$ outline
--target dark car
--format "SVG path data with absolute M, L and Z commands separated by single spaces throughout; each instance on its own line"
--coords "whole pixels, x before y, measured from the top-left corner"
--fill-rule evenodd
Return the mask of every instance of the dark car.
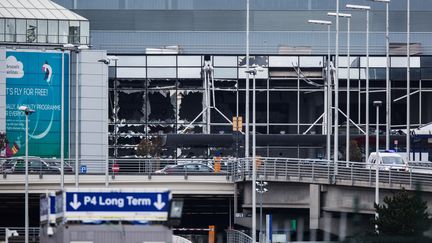
M 187 164 L 173 165 L 168 165 L 163 168 L 163 169 L 155 171 L 155 173 L 160 174 L 199 174 L 220 173 L 227 173 L 223 171 L 217 172 L 210 166 L 200 163 L 185 163 Z
M 60 174 L 60 168 L 45 161 L 45 160 L 38 157 L 29 157 L 28 160 L 28 172 L 32 174 Z M 3 167 L 3 173 L 8 173 L 21 174 L 25 173 L 25 157 L 18 157 L 10 159 L 4 163 L 3 164 L 2 169 Z
M 60 159 L 52 158 L 44 158 L 43 161 L 45 161 L 49 166 L 56 167 L 60 169 L 61 165 L 61 163 Z M 73 167 L 68 163 L 66 162 L 64 162 L 64 171 L 66 174 L 71 173 L 75 172 L 74 171 Z

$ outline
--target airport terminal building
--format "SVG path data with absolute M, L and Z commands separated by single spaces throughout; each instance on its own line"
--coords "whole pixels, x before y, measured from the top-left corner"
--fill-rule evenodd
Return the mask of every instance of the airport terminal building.
M 107 105 L 97 118 L 101 123 L 107 115 L 109 156 L 117 158 L 136 157 L 138 145 L 144 140 L 163 136 L 164 149 L 158 153 L 162 157 L 205 157 L 220 153 L 234 156 L 242 154 L 244 138 L 233 133 L 231 123 L 234 116 L 241 116 L 245 121 L 246 67 L 245 49 L 246 37 L 246 1 L 175 0 L 153 1 L 107 0 L 94 1 L 74 0 L 57 0 L 56 3 L 75 12 L 68 15 L 65 9 L 55 13 L 46 20 L 32 12 L 26 23 L 23 10 L 4 12 L 0 21 L 0 39 L 9 50 L 24 45 L 38 48 L 45 45 L 54 47 L 67 43 L 87 44 L 94 50 L 106 50 L 110 56 L 108 90 L 82 85 L 82 96 L 98 94 Z M 256 98 L 258 145 L 258 154 L 264 156 L 325 158 L 326 132 L 325 113 L 327 105 L 326 92 L 327 33 L 325 26 L 309 25 L 308 19 L 325 19 L 333 21 L 331 28 L 331 60 L 335 53 L 335 18 L 327 16 L 327 12 L 335 10 L 335 1 L 329 0 L 264 1 L 256 0 L 250 2 L 250 65 L 259 66 L 261 70 L 256 75 Z M 346 3 L 365 4 L 365 0 L 341 1 L 341 11 L 351 13 L 350 51 L 351 59 L 347 60 L 347 20 L 340 18 L 339 108 L 338 125 L 341 158 L 345 156 L 344 150 L 348 105 L 350 109 L 350 133 L 363 150 L 365 139 L 363 132 L 367 123 L 376 124 L 373 101 L 381 99 L 386 107 L 385 5 L 371 2 L 370 33 L 370 70 L 366 73 L 366 13 L 345 10 Z M 431 37 L 432 29 L 427 23 L 429 0 L 413 1 L 411 8 L 411 119 L 411 129 L 428 124 L 432 118 L 431 112 L 426 108 L 431 99 L 432 59 Z M 391 95 L 391 136 L 390 147 L 404 151 L 407 106 L 406 43 L 406 2 L 401 0 L 393 0 L 390 5 L 390 65 Z M 75 68 L 71 66 L 70 107 L 70 152 L 74 154 L 74 72 Z M 91 123 L 88 131 L 95 131 L 93 105 L 95 97 L 79 103 L 88 115 L 82 114 L 82 121 Z M 88 155 L 96 157 L 104 153 L 99 141 L 91 138 L 82 132 L 82 149 L 102 152 Z M 366 75 L 370 77 L 369 122 L 366 121 Z M 384 135 L 386 122 L 385 112 L 380 112 L 380 130 Z M 427 151 L 429 146 L 427 142 L 416 149 Z M 210 76 L 203 68 L 206 64 L 211 66 Z M 83 77 L 80 82 L 94 83 Z M 348 65 L 350 74 L 349 91 L 348 86 Z M 249 106 L 252 110 L 252 93 Z M 74 52 L 70 55 L 74 64 Z M 371 125 L 370 134 L 375 132 Z M 7 0 L 4 7 L 9 9 Z M 204 111 L 208 105 L 210 112 Z M 96 66 L 88 72 L 97 70 Z M 102 67 L 103 63 L 94 64 Z
M 236 140 L 232 135 L 232 126 L 225 117 L 231 120 L 234 115 L 245 116 L 245 85 L 246 1 L 176 0 L 151 1 L 111 0 L 104 1 L 59 0 L 55 1 L 90 20 L 91 43 L 94 48 L 107 50 L 110 55 L 119 57 L 110 64 L 109 80 L 110 156 L 121 157 L 135 157 L 137 146 L 143 138 L 164 134 L 193 134 L 194 136 L 167 136 L 168 147 L 162 152 L 162 156 L 184 157 L 205 155 L 219 150 L 226 155 L 235 155 L 234 149 L 229 149 Z M 261 66 L 263 70 L 256 75 L 257 101 L 257 133 L 263 137 L 258 137 L 258 154 L 265 156 L 308 157 L 325 157 L 325 137 L 304 135 L 323 135 L 323 124 L 322 116 L 325 110 L 325 68 L 327 57 L 327 27 L 309 24 L 307 19 L 321 19 L 334 21 L 331 30 L 331 47 L 332 59 L 335 53 L 335 19 L 326 14 L 336 8 L 334 0 L 317 1 L 313 0 L 277 1 L 250 0 L 250 35 L 251 65 Z M 369 102 L 370 124 L 375 124 L 375 109 L 371 103 L 376 100 L 386 101 L 386 76 L 385 5 L 361 0 L 340 2 L 341 12 L 351 13 L 351 60 L 347 62 L 347 20 L 340 18 L 339 110 L 339 126 L 340 144 L 344 147 L 345 140 L 347 103 L 350 107 L 351 131 L 353 136 L 362 134 L 356 125 L 365 131 L 366 91 L 366 12 L 345 10 L 346 3 L 371 5 L 370 26 L 370 97 Z M 432 56 L 431 40 L 432 28 L 427 24 L 429 0 L 422 0 L 411 3 L 411 128 L 417 128 L 432 121 L 432 113 L 425 107 L 431 100 Z M 392 136 L 389 147 L 399 146 L 400 151 L 404 149 L 407 104 L 406 47 L 406 1 L 395 0 L 390 3 L 390 45 L 391 115 Z M 215 103 L 207 123 L 206 113 L 194 120 L 206 106 L 204 65 L 208 59 L 213 68 Z M 380 112 L 380 129 L 384 132 L 386 120 L 385 112 Z M 350 63 L 350 97 L 347 101 L 348 63 Z M 197 135 L 207 133 L 216 134 L 211 141 Z M 366 138 L 358 138 L 357 142 L 362 147 Z M 344 157 L 344 149 L 340 147 L 340 154 Z M 427 149 L 428 145 L 423 144 L 421 149 Z M 371 127 L 370 134 L 375 132 Z

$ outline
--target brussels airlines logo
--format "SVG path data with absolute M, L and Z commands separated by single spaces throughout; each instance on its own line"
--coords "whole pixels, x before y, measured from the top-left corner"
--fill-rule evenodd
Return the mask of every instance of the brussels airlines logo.
M 44 80 L 49 84 L 51 82 L 52 74 L 52 68 L 48 63 L 46 60 L 44 65 L 43 63 L 42 70 L 45 74 Z

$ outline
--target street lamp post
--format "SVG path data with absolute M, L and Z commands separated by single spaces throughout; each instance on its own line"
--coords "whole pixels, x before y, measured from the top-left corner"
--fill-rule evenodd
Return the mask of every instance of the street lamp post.
M 373 104 L 376 108 L 376 167 L 375 190 L 375 204 L 379 205 L 379 165 L 381 158 L 380 160 L 379 151 L 379 109 L 382 104 L 382 101 L 374 101 Z M 379 216 L 377 212 L 375 213 L 375 217 L 377 220 Z M 375 224 L 375 228 L 376 232 L 378 230 L 378 226 L 376 225 Z
M 268 183 L 264 181 L 260 181 L 262 182 L 256 182 L 256 184 L 259 188 L 256 189 L 256 193 L 257 191 L 260 195 L 260 216 L 259 237 L 259 242 L 262 243 L 264 242 L 262 228 L 263 222 L 263 194 L 267 192 L 268 190 L 268 189 L 264 187 L 268 185 Z M 267 232 L 268 235 L 271 232 Z
M 105 159 L 105 187 L 108 187 L 109 185 L 109 152 L 107 147 L 107 149 Z M 113 61 L 115 62 L 114 68 L 117 69 L 117 61 L 120 59 L 116 56 L 107 56 L 107 58 L 98 60 L 98 62 L 102 63 L 106 65 L 110 65 L 112 60 Z M 117 102 L 115 94 L 114 96 L 114 108 L 115 110 L 117 106 Z M 117 115 L 115 115 L 114 118 L 114 123 L 117 124 Z M 117 134 L 115 131 L 115 145 L 117 142 Z M 116 149 L 115 147 L 114 154 L 115 159 L 117 154 L 116 152 Z M 117 78 L 117 70 L 115 70 L 115 78 Z M 116 83 L 116 82 L 117 81 L 113 82 Z
M 370 6 L 360 5 L 356 5 L 348 4 L 347 3 L 346 8 L 356 10 L 361 10 L 366 11 L 366 105 L 366 112 L 365 116 L 366 122 L 366 131 L 365 150 L 365 154 L 366 158 L 368 157 L 369 153 L 369 16 L 371 7 Z
M 28 121 L 29 115 L 35 112 L 35 111 L 26 106 L 20 106 L 19 109 L 20 111 L 24 112 L 26 118 L 25 123 L 25 243 L 29 243 L 29 197 L 28 186 L 29 182 L 28 175 L 28 127 Z
M 326 77 L 327 81 L 324 92 L 326 107 L 325 105 L 324 111 L 325 115 L 324 118 L 326 125 L 325 127 L 326 131 L 326 148 L 327 160 L 330 161 L 331 157 L 331 133 L 332 127 L 331 122 L 332 124 L 331 110 L 332 90 L 331 86 L 330 63 L 330 41 L 331 43 L 330 36 L 330 28 L 332 24 L 332 22 L 331 21 L 319 20 L 308 20 L 308 23 L 315 24 L 323 25 L 327 26 L 327 64 L 326 62 L 327 73 Z
M 389 40 L 390 42 L 389 33 L 389 4 L 392 0 L 371 0 L 369 1 L 385 3 L 386 13 L 386 67 L 386 134 L 386 142 L 385 146 L 387 150 L 390 148 L 390 141 L 391 121 L 391 85 L 389 69 L 390 67 L 389 46 Z
M 349 160 L 350 138 L 350 68 L 351 64 L 350 59 L 350 37 L 351 19 L 352 15 L 351 14 L 341 13 L 336 13 L 330 12 L 329 11 L 328 16 L 334 16 L 345 17 L 347 20 L 347 64 L 348 62 L 347 69 L 347 94 L 346 101 L 347 105 L 346 124 L 346 162 L 350 161 Z
M 249 158 L 249 139 L 250 135 L 249 118 L 249 87 L 249 78 L 250 72 L 249 74 L 250 69 L 249 56 L 250 49 L 249 45 L 250 13 L 250 0 L 247 0 L 246 13 L 246 90 L 245 99 L 246 97 L 245 106 L 245 158 Z M 257 235 L 253 231 L 252 235 Z
M 333 161 L 334 159 L 334 177 L 337 177 L 336 176 L 338 172 L 339 138 L 339 121 L 338 117 L 339 113 L 339 18 L 338 16 L 335 21 L 336 23 L 336 30 L 335 47 L 336 45 L 335 52 L 335 73 L 334 77 L 335 95 L 335 104 L 334 121 L 335 125 L 334 132 L 334 151 L 333 149 L 334 156 Z M 339 4 L 339 0 L 336 0 L 336 14 L 339 16 Z
M 253 99 L 252 103 L 253 107 L 252 112 L 252 167 L 252 239 L 256 239 L 256 184 L 256 76 L 258 71 L 263 71 L 256 68 L 244 71 L 249 75 L 249 74 L 253 76 Z
M 75 187 L 78 187 L 79 183 L 79 171 L 78 150 L 79 152 L 78 146 L 79 140 L 78 142 L 78 137 L 79 122 L 78 124 L 79 116 L 78 110 L 79 102 L 78 96 L 79 90 L 79 79 L 78 75 L 79 69 L 78 55 L 81 50 L 89 49 L 88 45 L 80 45 L 78 46 L 73 44 L 67 43 L 69 44 L 64 44 L 62 48 L 58 48 L 62 51 L 62 97 L 61 124 L 61 163 L 60 167 L 61 173 L 61 190 L 65 189 L 64 188 L 64 51 L 68 50 L 69 51 L 75 51 L 76 55 L 75 88 Z
M 407 128 L 406 135 L 406 158 L 409 163 L 410 160 L 410 109 L 410 98 L 411 94 L 410 89 L 410 65 L 411 67 L 410 58 L 410 0 L 407 0 L 407 108 L 406 106 L 407 112 L 407 121 L 406 130 Z

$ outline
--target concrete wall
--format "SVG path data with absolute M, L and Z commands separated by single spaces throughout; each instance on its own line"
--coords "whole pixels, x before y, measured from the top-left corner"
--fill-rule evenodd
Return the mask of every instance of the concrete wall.
M 70 243 L 77 242 L 108 243 L 131 242 L 172 242 L 172 232 L 167 227 L 155 225 L 156 226 L 141 225 L 137 226 L 135 225 L 65 225 L 54 228 L 54 235 L 48 237 L 46 226 L 41 227 L 40 240 L 41 243 Z
M 79 143 L 79 158 L 82 159 L 82 163 L 87 165 L 88 169 L 88 173 L 104 171 L 104 161 L 108 154 L 108 68 L 106 64 L 97 61 L 102 59 L 106 59 L 106 51 L 86 50 L 78 54 L 78 73 L 79 91 L 78 95 L 79 99 Z M 76 87 L 76 54 L 72 54 L 71 77 L 71 96 L 70 115 L 71 123 L 70 133 L 71 131 L 70 142 L 71 146 L 70 150 L 71 159 L 75 158 L 75 127 L 76 97 L 75 93 Z
M 309 231 L 312 233 L 316 230 L 321 230 L 336 235 L 350 235 L 354 232 L 364 231 L 371 226 L 370 221 L 374 216 L 375 187 L 353 187 L 334 185 L 325 185 L 301 183 L 291 183 L 269 182 L 268 187 L 268 192 L 264 194 L 263 201 L 264 214 L 269 213 L 273 213 L 273 228 L 282 231 L 290 231 L 290 220 L 297 220 L 297 233 L 302 234 Z M 246 227 L 251 227 L 251 182 L 238 185 L 240 192 L 240 202 L 243 202 L 241 210 L 237 211 L 243 212 L 244 218 L 236 218 L 236 224 L 242 225 Z M 432 193 L 428 192 L 423 192 L 421 196 L 428 204 L 429 212 L 432 212 Z M 380 189 L 380 202 L 383 202 L 384 197 L 391 196 L 399 190 L 394 190 Z M 257 209 L 259 213 L 260 195 L 257 193 Z

